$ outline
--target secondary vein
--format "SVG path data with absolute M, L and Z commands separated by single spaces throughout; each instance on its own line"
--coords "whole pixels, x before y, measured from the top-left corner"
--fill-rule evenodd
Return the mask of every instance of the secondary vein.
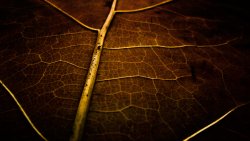
M 99 31 L 99 29 L 91 27 L 83 23 L 71 15 L 60 8 L 51 2 L 47 0 L 44 0 L 45 2 L 53 7 L 64 14 L 69 17 L 76 22 L 82 26 L 90 30 L 97 31 Z
M 235 107 L 220 117 L 211 123 L 199 130 L 191 135 L 184 139 L 182 140 L 184 141 L 188 141 L 196 136 L 202 132 L 213 126 L 218 123 L 230 114 L 241 107 L 242 107 L 248 104 L 249 103 L 246 103 L 239 105 Z
M 15 96 L 5 84 L 0 80 L 0 83 L 10 95 L 17 105 L 21 111 L 24 116 L 27 120 L 31 126 L 35 131 L 43 140 L 48 141 L 43 135 L 36 127 L 33 123 L 24 109 L 19 102 Z

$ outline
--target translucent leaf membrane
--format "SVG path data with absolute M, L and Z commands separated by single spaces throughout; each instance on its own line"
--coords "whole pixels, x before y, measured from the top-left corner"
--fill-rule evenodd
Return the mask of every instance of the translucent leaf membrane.
M 69 138 L 71 129 L 85 77 L 90 61 L 96 38 L 96 34 L 89 30 L 85 29 L 42 1 L 32 1 L 26 0 L 21 2 L 12 0 L 7 2 L 1 0 L 1 19 L 0 30 L 1 34 L 0 41 L 0 78 L 3 82 L 15 95 L 18 100 L 39 130 L 50 140 L 68 140 Z M 31 131 L 24 128 L 18 135 L 26 135 Z M 8 118 L 7 114 L 1 114 L 2 118 Z M 6 124 L 0 126 L 1 130 L 4 129 Z M 12 100 L 9 104 L 13 104 Z M 0 135 L 5 134 L 1 132 Z

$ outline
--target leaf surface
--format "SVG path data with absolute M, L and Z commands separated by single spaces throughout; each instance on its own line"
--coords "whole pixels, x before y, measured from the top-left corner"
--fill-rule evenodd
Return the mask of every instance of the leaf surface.
M 68 140 L 72 126 L 75 114 L 87 71 L 90 61 L 96 37 L 96 33 L 83 28 L 42 1 L 29 1 L 19 2 L 14 0 L 6 2 L 5 6 L 1 8 L 1 38 L 1 68 L 0 73 L 1 79 L 15 95 L 34 123 L 49 140 Z M 26 130 L 12 134 L 17 134 L 22 135 Z M 1 128 L 8 128 L 8 124 L 4 124 Z
M 231 2 L 227 4 L 213 0 L 206 1 L 200 0 L 192 0 L 188 2 L 184 0 L 177 0 L 170 3 L 158 6 L 154 8 L 138 12 L 125 13 L 119 12 L 115 15 L 104 42 L 104 47 L 93 93 L 83 140 L 143 140 L 147 141 L 154 140 L 181 140 L 205 126 L 238 105 L 249 102 L 250 98 L 248 94 L 249 76 L 249 28 L 249 17 L 244 6 Z M 22 2 L 14 0 L 1 1 L 0 52 L 0 78 L 16 96 L 34 123 L 49 140 L 68 140 L 71 133 L 72 126 L 81 93 L 97 37 L 96 33 L 81 26 L 42 1 L 26 0 Z M 105 20 L 109 10 L 108 1 L 87 1 L 83 3 L 79 1 L 51 1 L 64 10 L 85 24 L 95 28 L 100 28 Z M 0 122 L 0 135 L 4 135 L 6 129 L 21 138 L 37 138 L 35 134 L 24 119 L 16 117 L 9 122 Z M 0 119 L 11 117 L 11 108 L 18 113 L 18 109 L 13 104 L 5 91 L 1 89 L 0 104 Z M 117 10 L 130 10 L 142 8 L 156 4 L 163 1 L 137 1 L 133 4 L 129 1 L 119 1 Z M 7 126 L 16 121 L 19 125 L 14 131 L 12 126 Z M 239 131 L 245 135 L 244 131 Z

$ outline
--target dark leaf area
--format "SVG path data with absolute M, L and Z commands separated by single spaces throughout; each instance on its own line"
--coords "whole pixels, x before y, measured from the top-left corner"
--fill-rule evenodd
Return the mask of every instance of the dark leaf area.
M 174 141 L 183 139 L 215 120 L 222 115 L 240 104 L 249 102 L 250 98 L 248 89 L 250 81 L 249 72 L 250 68 L 249 48 L 250 28 L 249 13 L 245 4 L 234 1 L 229 1 L 225 3 L 214 0 L 176 0 L 170 3 L 145 11 L 130 13 L 117 13 L 113 20 L 104 43 L 104 47 L 98 72 L 83 140 L 91 141 L 127 141 L 131 140 L 158 141 Z M 79 25 L 42 1 L 36 0 L 1 0 L 0 8 L 0 78 L 16 96 L 38 129 L 50 140 L 69 140 L 80 96 L 90 62 L 96 39 L 97 34 Z M 39 138 L 22 115 L 17 106 L 2 86 L 0 92 L 0 136 L 15 140 L 39 140 Z M 197 136 L 194 140 L 236 139 L 249 140 L 249 105 L 238 109 L 220 123 Z M 84 12 L 79 11 L 84 5 L 78 5 L 78 9 L 73 9 L 61 6 L 73 14 L 82 21 L 89 25 L 100 27 L 110 7 L 109 0 L 98 3 L 94 1 L 88 1 L 88 10 Z M 120 9 L 133 9 L 134 7 L 125 2 L 119 2 Z M 137 2 L 135 8 L 156 3 L 149 0 L 144 3 Z M 94 12 L 90 12 L 96 5 L 99 9 Z M 72 1 L 70 6 L 77 4 Z
M 23 140 L 23 141 L 27 140 L 42 141 L 42 140 L 28 124 L 29 124 L 26 120 L 21 112 L 18 108 L 16 104 L 6 91 L 5 89 L 1 88 L 0 91 L 1 94 L 0 99 L 0 123 L 1 127 L 0 130 L 0 134 L 2 138 L 1 140 L 3 140 L 3 139 L 16 141 L 19 140 Z
M 138 9 L 153 5 L 157 4 L 161 2 L 163 2 L 163 0 L 135 0 L 137 1 L 131 0 L 118 0 L 117 7 L 116 9 L 121 10 L 131 10 Z
M 248 104 L 240 109 L 234 112 L 234 113 L 223 120 L 218 124 L 215 126 L 202 133 L 193 139 L 192 141 L 202 141 L 221 140 L 234 140 L 234 141 L 238 140 L 245 141 L 250 140 L 249 133 L 250 135 L 250 127 L 249 129 L 250 122 L 249 124 L 250 115 L 249 113 L 250 107 Z
M 48 0 L 53 3 L 57 6 L 76 18 L 85 24 L 92 27 L 97 28 L 101 28 L 107 16 L 113 1 L 111 0 L 72 0 Z
M 42 1 L 27 0 L 20 2 L 15 0 L 9 1 L 1 1 L 1 26 L 1 30 L 0 47 L 1 45 L 0 58 L 1 65 L 0 74 L 0 78 L 9 88 L 13 92 L 36 126 L 49 140 L 68 140 L 71 130 L 76 110 L 87 70 L 89 66 L 93 48 L 96 38 L 96 34 L 83 28 L 59 12 Z M 1 111 L 1 115 L 4 115 L 5 120 L 1 121 L 0 129 L 5 131 L 0 133 L 1 137 L 9 137 L 10 134 L 4 134 L 8 130 L 12 136 L 23 136 L 35 134 L 33 130 L 30 134 L 30 126 L 25 119 L 16 117 L 18 120 L 13 117 L 7 122 L 3 122 L 14 114 L 6 112 L 12 110 L 8 108 L 4 111 Z M 13 100 L 9 97 L 9 104 L 13 105 L 14 112 L 20 110 L 16 108 Z M 21 122 L 20 119 L 24 120 L 24 123 L 17 124 L 16 127 L 10 126 L 9 123 Z M 24 130 L 27 125 L 29 130 Z M 19 112 L 18 117 L 22 116 Z M 2 106 L 2 101 L 0 104 Z

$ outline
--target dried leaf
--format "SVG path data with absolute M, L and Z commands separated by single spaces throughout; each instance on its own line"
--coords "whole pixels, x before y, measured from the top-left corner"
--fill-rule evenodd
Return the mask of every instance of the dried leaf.
M 248 87 L 250 79 L 249 74 L 249 14 L 245 5 L 234 2 L 225 3 L 212 0 L 207 1 L 201 0 L 177 0 L 161 5 L 156 5 L 164 1 L 155 0 L 139 1 L 119 0 L 116 13 L 108 30 L 103 49 L 84 133 L 83 140 L 89 141 L 94 140 L 102 141 L 115 140 L 143 140 L 147 141 L 160 140 L 167 140 L 172 141 L 184 139 L 200 129 L 211 123 L 235 107 L 249 102 Z M 0 80 L 12 91 L 36 126 L 48 140 L 69 140 L 75 116 L 97 38 L 97 31 L 83 27 L 63 13 L 43 1 L 33 0 L 1 0 L 0 5 Z M 0 136 L 15 140 L 37 140 L 41 139 L 32 129 L 4 88 L 0 88 Z M 56 6 L 81 22 L 95 29 L 100 29 L 105 21 L 113 1 L 60 1 L 50 0 Z M 231 118 L 237 114 L 238 109 L 248 116 L 245 110 L 239 108 L 230 114 L 231 121 L 239 124 L 220 123 L 219 127 L 236 130 L 236 138 L 249 139 L 249 135 L 243 124 L 240 124 L 241 119 L 245 122 L 246 118 Z M 208 131 L 212 139 L 214 134 L 210 129 Z M 202 134 L 197 137 L 203 140 L 202 136 L 207 134 Z M 145 7 L 151 8 L 145 11 Z M 240 128 L 235 125 L 242 125 Z M 222 131 L 218 129 L 214 131 Z

